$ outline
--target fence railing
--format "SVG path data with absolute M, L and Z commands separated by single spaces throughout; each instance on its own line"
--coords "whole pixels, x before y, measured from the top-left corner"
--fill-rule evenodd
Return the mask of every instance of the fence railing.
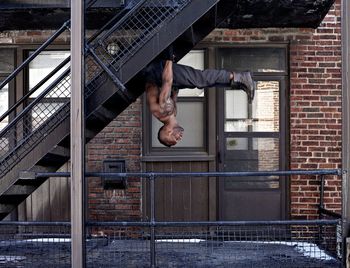
M 228 265 L 232 267 L 240 267 L 245 265 L 251 267 L 279 267 L 287 264 L 291 267 L 336 267 L 340 265 L 341 247 L 341 228 L 339 214 L 324 209 L 319 214 L 335 217 L 334 219 L 270 221 L 158 221 L 155 216 L 156 205 L 155 198 L 155 180 L 160 179 L 172 179 L 188 177 L 206 178 L 211 177 L 224 177 L 233 181 L 238 177 L 253 176 L 282 176 L 285 180 L 287 176 L 296 175 L 308 175 L 321 176 L 318 180 L 320 184 L 320 200 L 323 193 L 326 176 L 338 176 L 342 174 L 341 170 L 295 170 L 291 171 L 228 172 L 213 172 L 147 173 L 118 173 L 86 172 L 86 177 L 106 177 L 110 179 L 133 178 L 138 177 L 149 182 L 149 192 L 150 214 L 148 220 L 136 221 L 86 221 L 86 227 L 87 241 L 86 260 L 88 268 L 94 265 L 122 265 L 160 267 L 165 267 L 170 264 L 174 265 L 213 266 Z M 26 178 L 61 177 L 69 177 L 71 173 L 65 172 L 56 173 L 25 173 Z M 7 225 L 4 221 L 0 225 Z

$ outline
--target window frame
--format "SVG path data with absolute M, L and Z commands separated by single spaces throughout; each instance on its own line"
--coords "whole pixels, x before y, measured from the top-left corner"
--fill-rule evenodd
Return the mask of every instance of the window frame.
M 208 125 L 208 94 L 206 89 L 203 97 L 199 97 L 189 96 L 178 97 L 178 102 L 201 102 L 203 106 L 203 127 L 202 131 L 203 139 L 203 146 L 199 147 L 173 147 L 170 149 L 166 147 L 152 147 L 152 115 L 149 111 L 145 94 L 144 95 L 142 101 L 142 111 L 143 109 L 142 117 L 143 135 L 142 144 L 143 152 L 142 161 L 158 161 L 181 160 L 208 160 L 209 155 L 208 152 L 208 133 L 207 129 Z M 192 50 L 199 50 L 204 51 L 204 68 L 208 68 L 208 49 L 204 48 L 196 48 Z M 185 127 L 185 131 L 191 131 Z M 212 160 L 216 159 L 211 156 Z

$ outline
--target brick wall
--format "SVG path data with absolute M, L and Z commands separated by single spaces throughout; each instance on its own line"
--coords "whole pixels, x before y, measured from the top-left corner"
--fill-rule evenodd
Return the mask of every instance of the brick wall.
M 89 143 L 87 147 L 87 166 L 89 171 L 102 171 L 103 159 L 126 159 L 126 168 L 128 172 L 139 172 L 141 168 L 140 166 L 141 144 L 141 102 L 139 98 L 135 103 L 132 104 L 91 141 Z M 137 178 L 128 179 L 128 186 L 126 190 L 103 190 L 102 186 L 101 179 L 92 177 L 89 181 L 89 214 L 91 219 L 97 220 L 138 220 L 141 216 L 141 181 Z
M 289 42 L 290 48 L 290 169 L 317 169 L 340 168 L 341 164 L 341 66 L 340 1 L 338 0 L 317 29 L 281 29 L 215 30 L 206 38 L 206 42 L 235 43 L 254 43 Z M 317 205 L 319 201 L 319 181 L 313 176 L 292 176 L 290 190 L 291 214 L 293 219 L 311 219 L 317 216 Z M 340 177 L 326 176 L 325 207 L 340 212 L 341 206 L 341 181 Z

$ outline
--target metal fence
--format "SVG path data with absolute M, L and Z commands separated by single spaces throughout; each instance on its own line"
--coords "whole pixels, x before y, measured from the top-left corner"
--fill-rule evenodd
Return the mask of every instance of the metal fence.
M 71 254 L 70 223 L 56 223 L 48 222 L 44 223 L 36 222 L 0 222 L 0 267 L 70 267 L 71 259 Z
M 121 226 L 117 223 L 91 223 L 87 225 L 86 254 L 86 261 L 87 267 L 149 267 L 153 265 L 157 267 L 302 267 L 341 267 L 340 262 L 337 256 L 337 241 L 336 237 L 338 220 L 317 220 L 313 221 L 257 222 L 244 222 L 208 223 L 195 224 L 189 223 L 173 223 L 168 226 L 155 224 L 154 244 L 152 240 L 152 227 L 146 226 Z M 70 267 L 71 253 L 70 223 L 37 223 L 2 222 L 0 232 L 0 267 L 44 267 L 49 265 L 53 267 Z
M 337 244 L 336 240 L 337 220 L 316 221 L 254 222 L 196 223 L 181 223 L 155 224 L 154 244 L 152 240 L 152 227 L 128 227 L 118 226 L 111 223 L 101 223 L 98 227 L 93 224 L 88 227 L 89 232 L 104 241 L 103 247 L 87 248 L 87 261 L 88 267 L 104 266 L 111 267 L 169 267 L 339 267 L 340 263 L 336 256 Z
M 172 178 L 188 176 L 201 178 L 209 176 L 226 177 L 233 180 L 237 177 L 247 176 L 286 175 L 296 175 L 305 174 L 318 176 L 331 175 L 341 175 L 339 170 L 319 170 L 313 171 L 240 172 L 207 173 L 85 173 L 89 177 L 105 177 L 114 178 L 139 176 L 143 179 L 149 180 L 150 216 L 149 220 L 145 221 L 104 222 L 90 221 L 86 223 L 86 261 L 87 267 L 341 267 L 341 224 L 337 214 L 328 213 L 320 215 L 328 219 L 281 221 L 228 221 L 178 222 L 158 221 L 155 217 L 155 209 L 157 205 L 155 201 L 154 183 L 157 178 Z M 70 245 L 70 223 L 6 222 L 0 222 L 0 267 L 43 267 L 49 264 L 54 267 L 70 267 L 71 250 Z M 39 173 L 34 175 L 37 179 L 44 176 L 69 177 L 70 173 Z M 324 176 L 320 181 L 320 190 L 323 191 Z

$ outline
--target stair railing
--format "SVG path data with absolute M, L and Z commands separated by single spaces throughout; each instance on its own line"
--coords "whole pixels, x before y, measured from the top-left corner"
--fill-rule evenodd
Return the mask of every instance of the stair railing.
M 32 147 L 33 143 L 29 143 L 29 139 L 32 134 L 33 128 L 33 123 L 35 124 L 34 130 L 38 131 L 43 122 L 60 109 L 56 109 L 41 111 L 45 113 L 45 120 L 41 118 L 40 122 L 34 122 L 30 122 L 30 118 L 33 113 L 39 114 L 41 112 L 36 111 L 40 105 L 53 106 L 52 102 L 43 100 L 49 97 L 65 111 L 63 114 L 61 111 L 62 118 L 54 124 L 55 125 L 65 119 L 69 114 L 69 102 L 68 100 L 70 92 L 70 70 L 68 68 L 32 101 L 12 120 L 0 132 L 0 175 L 8 168 L 14 164 L 21 155 L 16 156 L 18 148 L 22 147 L 22 152 L 27 148 Z M 0 90 L 14 78 L 18 73 L 22 71 L 43 51 L 61 34 L 67 29 L 69 29 L 70 21 L 66 21 L 51 37 L 34 52 L 0 84 Z M 24 105 L 29 98 L 50 79 L 69 63 L 71 57 L 67 57 L 64 61 L 60 63 L 57 67 L 39 82 L 26 94 L 21 98 L 3 114 L 0 117 L 0 123 L 13 113 L 20 105 Z M 89 42 L 93 41 L 100 33 L 110 27 L 112 23 L 120 19 L 125 13 L 124 8 L 107 23 L 102 28 L 89 38 Z M 91 7 L 98 0 L 92 0 L 87 7 Z M 125 11 L 133 7 L 130 4 L 125 7 Z M 47 135 L 47 132 L 42 132 L 41 135 Z M 41 130 L 46 131 L 47 127 Z M 63 88 L 66 90 L 59 90 Z
M 165 23 L 171 19 L 188 4 L 192 0 L 182 0 L 170 1 L 174 4 L 169 4 L 167 0 L 141 0 L 136 3 L 132 2 L 134 5 L 122 19 L 123 23 L 118 22 L 112 27 L 113 31 L 107 29 L 110 35 L 104 34 L 104 30 L 93 36 L 97 40 L 89 51 L 93 51 L 106 65 L 101 68 L 94 59 L 94 55 L 88 55 L 86 61 L 95 61 L 89 67 L 94 70 L 87 78 L 86 87 L 90 89 L 85 91 L 85 98 L 98 88 L 93 82 L 102 76 L 106 67 L 113 70 L 119 70 L 123 61 L 125 61 L 133 56 L 158 30 Z M 69 116 L 70 78 L 70 70 L 68 69 L 58 77 L 53 83 L 32 102 L 10 123 L 11 127 L 7 127 L 0 132 L 0 175 L 5 173 L 21 159 L 45 137 L 61 122 Z M 115 36 L 123 47 L 117 54 L 110 53 L 108 46 L 116 41 Z M 105 56 L 108 56 L 109 61 L 105 61 Z M 36 115 L 35 119 L 32 115 Z
M 54 33 L 38 48 L 24 61 L 4 80 L 0 84 L 0 91 L 10 82 L 22 71 L 43 51 L 51 44 L 64 32 L 68 29 L 69 30 L 70 25 L 71 21 L 68 20 Z M 52 77 L 68 63 L 71 57 L 68 57 L 61 63 L 52 71 L 36 85 L 31 89 L 21 98 L 3 114 L 0 117 L 0 123 L 8 116 L 18 107 L 22 104 L 45 83 Z M 98 0 L 91 0 L 85 9 L 92 7 Z M 109 25 L 108 22 L 105 27 Z M 96 35 L 93 36 L 96 37 Z

